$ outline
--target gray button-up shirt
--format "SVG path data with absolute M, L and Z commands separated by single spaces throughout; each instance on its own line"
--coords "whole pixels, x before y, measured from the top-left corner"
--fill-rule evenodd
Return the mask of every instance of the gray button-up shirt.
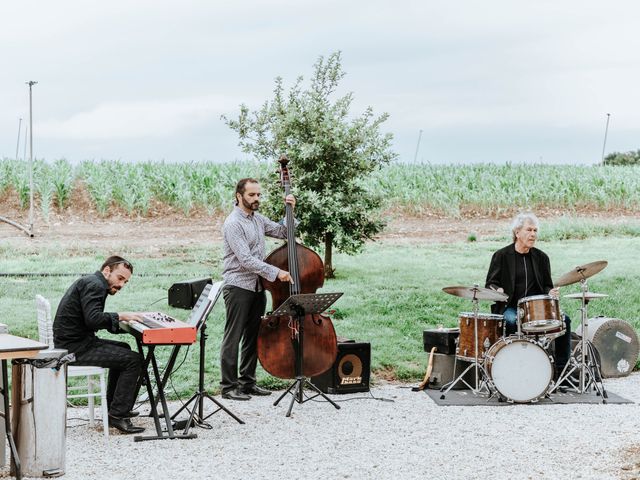
M 265 236 L 284 239 L 287 233 L 286 226 L 272 221 L 257 212 L 245 213 L 240 207 L 236 206 L 233 211 L 226 219 L 223 226 L 223 278 L 226 285 L 233 285 L 247 290 L 254 291 L 258 288 L 258 275 L 270 281 L 275 281 L 279 272 L 278 268 L 264 262 L 265 254 Z

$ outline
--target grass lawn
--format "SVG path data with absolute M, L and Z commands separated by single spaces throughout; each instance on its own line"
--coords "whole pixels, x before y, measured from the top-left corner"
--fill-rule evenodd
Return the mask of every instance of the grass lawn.
M 439 325 L 456 326 L 459 312 L 472 310 L 470 301 L 444 294 L 441 288 L 454 285 L 483 285 L 491 254 L 509 242 L 506 237 L 475 242 L 433 244 L 387 241 L 369 244 L 363 253 L 353 257 L 338 254 L 334 260 L 337 278 L 325 283 L 324 292 L 345 292 L 335 305 L 334 325 L 338 335 L 372 343 L 372 371 L 406 380 L 422 378 L 426 364 L 426 356 L 422 344 L 422 330 Z M 609 294 L 608 298 L 591 302 L 588 316 L 602 315 L 630 321 L 636 330 L 640 330 L 640 296 L 636 294 L 640 279 L 640 261 L 634 232 L 620 231 L 582 239 L 563 240 L 561 234 L 544 237 L 536 245 L 550 255 L 554 279 L 577 265 L 597 260 L 609 260 L 609 266 L 589 281 L 590 291 Z M 166 307 L 167 288 L 176 281 L 207 276 L 220 279 L 220 244 L 207 247 L 168 249 L 149 259 L 143 250 L 122 248 L 121 252 L 133 261 L 136 269 L 131 281 L 121 292 L 107 300 L 107 311 L 160 310 L 185 320 L 189 312 Z M 34 296 L 39 293 L 50 299 L 54 313 L 60 298 L 75 276 L 1 276 L 0 281 L 0 322 L 8 324 L 11 333 L 37 339 Z M 95 247 L 82 248 L 57 245 L 37 251 L 26 242 L 22 245 L 0 245 L 0 272 L 88 273 L 97 270 L 106 253 Z M 208 319 L 207 367 L 206 378 L 208 389 L 217 392 L 219 377 L 219 350 L 224 324 L 224 306 L 221 299 Z M 197 385 L 198 345 L 184 349 L 178 359 L 185 361 L 173 375 L 167 394 L 190 394 Z M 560 307 L 572 317 L 574 329 L 579 323 L 579 301 L 563 299 Z M 259 368 L 259 383 L 266 386 L 283 386 L 284 382 L 269 376 Z M 562 287 L 561 294 L 578 292 L 579 286 Z M 167 357 L 170 349 L 161 347 L 158 358 Z M 481 312 L 489 312 L 489 302 L 481 302 Z M 119 339 L 133 339 L 120 334 Z

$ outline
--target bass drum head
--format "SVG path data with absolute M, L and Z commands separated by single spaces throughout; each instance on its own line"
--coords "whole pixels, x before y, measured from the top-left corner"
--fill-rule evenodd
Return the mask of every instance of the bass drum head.
M 623 377 L 629 375 L 635 366 L 640 352 L 640 343 L 635 329 L 627 322 L 621 319 L 604 317 L 596 317 L 588 320 L 588 339 L 592 342 L 600 357 L 600 370 L 603 378 L 610 378 Z M 582 324 L 576 331 L 577 335 L 582 336 Z
M 508 337 L 497 342 L 488 353 L 488 368 L 489 374 L 498 392 L 511 401 L 519 403 L 526 403 L 535 401 L 545 395 L 551 383 L 553 376 L 553 371 L 551 359 L 545 350 L 537 344 L 527 339 Z

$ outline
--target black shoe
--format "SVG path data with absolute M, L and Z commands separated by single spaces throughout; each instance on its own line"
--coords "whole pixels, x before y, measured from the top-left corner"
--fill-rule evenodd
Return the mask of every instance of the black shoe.
M 238 389 L 233 389 L 222 393 L 222 398 L 225 399 L 242 401 L 246 401 L 251 399 L 251 398 L 248 394 L 244 393 Z
M 272 392 L 266 389 L 260 387 L 256 385 L 254 385 L 254 386 L 242 389 L 242 392 L 246 394 L 258 396 L 267 396 L 272 394 Z
M 134 426 L 131 422 L 129 418 L 122 418 L 116 417 L 109 415 L 108 419 L 109 427 L 116 428 L 121 432 L 125 434 L 132 434 L 144 432 L 145 428 L 141 427 Z
M 140 412 L 138 411 L 132 410 L 123 415 L 123 418 L 131 418 L 139 416 Z

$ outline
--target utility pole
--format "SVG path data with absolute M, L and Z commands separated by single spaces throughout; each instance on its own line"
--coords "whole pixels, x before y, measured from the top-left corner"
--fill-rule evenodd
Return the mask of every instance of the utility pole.
M 605 131 L 603 144 L 602 155 L 601 164 L 604 165 L 605 150 L 607 138 L 608 129 L 609 125 L 610 115 L 611 114 L 607 113 L 607 117 Z
M 421 139 L 422 134 L 423 130 L 421 128 L 420 130 L 415 153 L 414 158 L 414 163 L 416 163 Z
M 27 156 L 26 157 L 28 138 L 28 134 L 29 128 L 28 130 L 28 125 L 25 125 L 25 133 L 23 147 L 23 152 L 22 159 L 25 160 L 26 160 Z
M 20 138 L 21 128 L 22 118 L 19 118 L 19 123 L 17 140 L 16 149 L 15 160 L 18 160 L 19 148 Z
M 30 147 L 29 170 L 30 194 L 29 221 L 29 228 L 30 236 L 33 237 L 34 233 L 33 226 L 34 222 L 33 218 L 34 214 L 33 209 L 33 191 L 34 187 L 33 182 L 33 139 L 32 116 L 32 89 L 33 85 L 39 83 L 35 81 L 30 81 L 26 83 L 29 85 L 29 125 Z

